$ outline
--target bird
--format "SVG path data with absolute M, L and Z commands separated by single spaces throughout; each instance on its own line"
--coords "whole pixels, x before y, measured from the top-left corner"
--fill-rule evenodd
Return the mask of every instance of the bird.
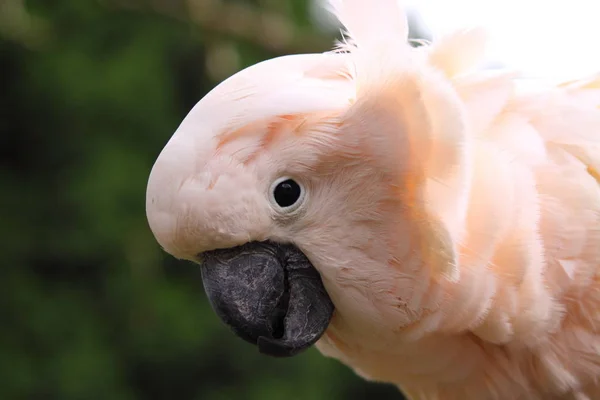
M 600 74 L 544 85 L 533 85 L 514 68 L 481 68 L 488 39 L 484 28 L 457 29 L 419 47 L 411 44 L 405 3 L 397 0 L 329 0 L 327 7 L 344 27 L 344 37 L 327 52 L 283 55 L 251 65 L 219 83 L 192 108 L 156 158 L 147 182 L 146 211 L 149 226 L 159 246 L 171 256 L 199 264 L 205 291 L 216 316 L 240 338 L 256 346 L 264 356 L 292 357 L 314 346 L 326 357 L 337 359 L 367 381 L 391 383 L 410 400 L 553 400 L 599 400 L 600 394 Z

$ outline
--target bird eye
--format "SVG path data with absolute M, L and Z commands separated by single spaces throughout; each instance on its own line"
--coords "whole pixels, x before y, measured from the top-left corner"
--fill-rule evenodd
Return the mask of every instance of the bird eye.
M 277 206 L 286 211 L 295 206 L 300 204 L 304 196 L 304 191 L 301 185 L 293 179 L 289 178 L 282 178 L 275 182 L 272 187 L 272 199 L 277 205 Z

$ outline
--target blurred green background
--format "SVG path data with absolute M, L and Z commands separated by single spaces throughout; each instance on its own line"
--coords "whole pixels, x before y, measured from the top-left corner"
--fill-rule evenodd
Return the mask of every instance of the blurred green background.
M 322 357 L 314 348 L 293 359 L 279 360 L 259 355 L 255 348 L 238 339 L 217 319 L 205 299 L 197 266 L 177 261 L 162 252 L 148 229 L 145 214 L 145 190 L 148 174 L 159 152 L 192 106 L 221 80 L 247 66 L 278 55 L 329 50 L 337 31 L 320 28 L 311 15 L 309 0 L 259 0 L 237 1 L 201 0 L 0 0 L 0 219 L 2 258 L 0 301 L 0 399 L 116 399 L 199 399 L 214 400 L 237 399 L 402 399 L 400 393 L 391 386 L 364 382 L 339 362 Z

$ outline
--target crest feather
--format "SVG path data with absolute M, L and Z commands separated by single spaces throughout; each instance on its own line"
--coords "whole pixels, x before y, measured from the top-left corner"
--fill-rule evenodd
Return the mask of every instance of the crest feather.
M 327 7 L 335 16 L 346 29 L 347 36 L 359 47 L 377 47 L 384 40 L 393 38 L 399 42 L 406 42 L 408 38 L 409 26 L 404 7 L 401 0 L 377 0 L 373 1 L 355 0 L 328 0 Z
M 414 58 L 411 53 L 412 48 L 408 42 L 409 25 L 403 2 L 399 0 L 379 0 L 375 1 L 355 0 L 328 0 L 327 7 L 345 28 L 345 43 L 339 46 L 339 50 L 349 52 L 351 56 L 349 70 L 355 82 L 357 96 L 365 95 L 366 91 L 377 90 L 387 85 L 399 72 L 408 70 L 410 62 Z

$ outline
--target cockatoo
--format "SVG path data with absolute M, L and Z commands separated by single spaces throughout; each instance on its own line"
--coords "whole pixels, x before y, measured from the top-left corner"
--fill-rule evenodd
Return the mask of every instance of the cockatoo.
M 150 228 L 161 247 L 174 257 L 200 263 L 205 291 L 217 315 L 240 337 L 257 345 L 262 354 L 290 357 L 314 345 L 326 356 L 336 358 L 367 380 L 394 383 L 410 400 L 474 400 L 600 399 L 600 75 L 541 88 L 524 86 L 517 71 L 477 68 L 485 54 L 486 31 L 476 28 L 448 34 L 425 46 L 411 47 L 404 5 L 395 0 L 331 0 L 328 5 L 346 29 L 346 40 L 327 53 L 282 56 L 253 65 L 222 82 L 197 103 L 162 150 L 149 176 L 146 208 Z

